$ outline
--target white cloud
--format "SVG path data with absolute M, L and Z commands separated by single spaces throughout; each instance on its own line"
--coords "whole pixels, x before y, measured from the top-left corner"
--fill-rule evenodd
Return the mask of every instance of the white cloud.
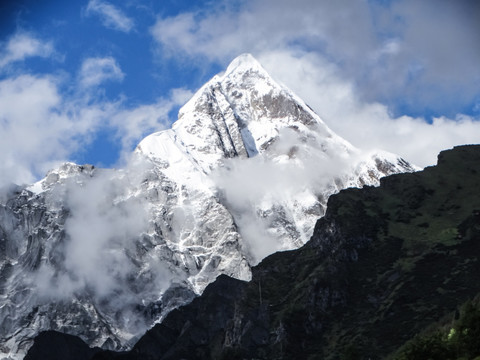
M 94 100 L 89 91 L 73 94 L 65 93 L 65 84 L 55 77 L 47 76 L 21 75 L 0 80 L 0 152 L 2 159 L 0 163 L 0 187 L 11 182 L 21 184 L 34 182 L 52 168 L 69 159 L 71 155 L 83 147 L 87 147 L 100 129 L 116 134 L 117 140 L 121 142 L 123 151 L 123 161 L 137 143 L 147 134 L 167 128 L 171 120 L 169 116 L 171 111 L 184 103 L 191 94 L 188 90 L 174 89 L 168 96 L 158 99 L 156 103 L 145 105 L 129 106 L 121 100 L 115 101 L 108 101 L 102 98 Z M 98 79 L 94 71 L 89 73 L 92 77 L 89 84 L 94 84 Z M 82 82 L 89 77 L 81 77 Z M 100 71 L 100 78 L 104 75 Z
M 408 81 L 405 85 L 405 90 L 415 95 L 415 99 L 422 102 L 431 101 L 431 97 L 440 97 L 439 102 L 445 102 L 466 100 L 478 93 L 480 78 L 480 70 L 478 66 L 480 59 L 480 47 L 478 41 L 478 36 L 480 16 L 480 2 L 466 1 L 454 2 L 443 0 L 439 1 L 431 0 L 423 1 L 405 0 L 400 2 L 394 2 L 392 6 L 392 13 L 406 23 L 399 32 L 403 46 L 400 58 L 403 62 L 396 68 L 389 68 L 389 75 L 402 66 L 404 71 L 408 74 L 409 66 L 416 62 L 423 66 L 418 81 Z M 419 84 L 423 85 L 419 92 L 412 89 Z M 429 92 L 422 91 L 430 85 Z
M 139 310 L 141 306 L 158 301 L 160 296 L 175 280 L 180 281 L 185 280 L 185 276 L 160 261 L 153 245 L 152 252 L 144 253 L 142 238 L 151 230 L 150 199 L 135 195 L 147 176 L 152 164 L 133 156 L 122 170 L 96 169 L 91 176 L 79 174 L 67 180 L 63 185 L 57 184 L 53 191 L 56 201 L 60 200 L 69 211 L 64 227 L 66 235 L 61 246 L 56 248 L 58 257 L 54 264 L 44 263 L 40 268 L 23 280 L 45 301 L 63 301 L 71 299 L 80 294 L 89 294 L 89 299 L 98 311 L 104 314 L 116 315 L 111 319 L 111 324 L 128 337 L 143 333 L 155 319 L 145 318 Z
M 111 57 L 98 57 L 94 58 L 87 58 L 82 64 L 80 72 L 80 77 L 79 81 L 82 87 L 89 87 L 96 86 L 107 80 L 118 81 L 122 81 L 124 77 L 124 74 L 115 59 Z
M 107 107 L 96 106 L 84 107 L 78 102 L 65 100 L 59 93 L 59 83 L 56 78 L 45 76 L 22 75 L 0 81 L 0 151 L 2 158 L 0 165 L 0 185 L 10 182 L 19 183 L 30 183 L 39 175 L 43 175 L 54 163 L 65 159 L 83 143 L 88 142 L 88 138 L 98 127 L 107 111 Z
M 172 17 L 159 18 L 151 30 L 152 35 L 165 54 L 175 55 L 202 56 L 210 60 L 224 62 L 243 52 L 250 52 L 256 55 L 270 51 L 302 49 L 320 54 L 341 67 L 342 72 L 358 85 L 359 96 L 368 101 L 387 101 L 393 104 L 400 95 L 415 106 L 436 106 L 445 109 L 447 105 L 459 103 L 470 104 L 479 93 L 480 70 L 477 65 L 480 61 L 480 48 L 477 37 L 479 6 L 473 2 L 423 1 L 402 0 L 384 4 L 377 2 L 343 0 L 334 2 L 270 0 L 258 1 L 246 0 L 238 10 L 217 5 L 202 12 L 185 12 Z
M 439 150 L 458 144 L 479 142 L 478 119 L 461 115 L 441 116 L 430 124 L 419 118 L 392 115 L 389 102 L 397 98 L 431 104 L 441 93 L 443 102 L 460 104 L 478 92 L 479 64 L 479 47 L 472 31 L 475 12 L 443 1 L 434 9 L 434 2 L 426 1 L 421 4 L 407 0 L 393 2 L 390 8 L 370 2 L 323 2 L 303 0 L 297 2 L 265 0 L 260 2 L 244 2 L 239 9 L 230 9 L 226 1 L 222 6 L 199 13 L 190 12 L 167 18 L 158 18 L 151 31 L 158 45 L 171 56 L 185 56 L 225 64 L 241 52 L 252 52 L 275 78 L 285 83 L 309 103 L 338 134 L 360 147 L 377 147 L 395 152 L 420 165 L 433 164 Z M 126 154 L 145 134 L 165 128 L 170 123 L 169 113 L 187 100 L 190 92 L 177 90 L 152 104 L 128 106 L 125 100 L 111 102 L 88 95 L 104 81 L 121 81 L 125 76 L 116 60 L 111 57 L 95 57 L 84 61 L 76 79 L 83 90 L 81 94 L 63 94 L 63 85 L 54 77 L 26 75 L 0 80 L 0 150 L 2 154 L 1 181 L 29 182 L 45 172 L 55 161 L 67 159 L 76 149 L 90 141 L 94 133 L 102 126 L 116 133 Z M 16 33 L 0 47 L 0 68 L 33 56 L 53 56 L 53 46 L 28 33 Z M 130 31 L 134 23 L 111 4 L 95 0 L 90 0 L 86 13 L 101 16 L 107 26 Z
M 393 152 L 420 166 L 433 165 L 436 161 L 436 157 L 441 150 L 462 144 L 480 142 L 480 120 L 470 116 L 460 115 L 452 119 L 445 117 L 435 118 L 431 124 L 422 119 L 405 116 L 396 117 L 391 114 L 386 106 L 378 102 L 365 102 L 359 96 L 353 83 L 342 76 L 340 69 L 317 54 L 311 53 L 299 53 L 293 54 L 287 51 L 264 53 L 259 59 L 272 76 L 281 80 L 286 85 L 296 91 L 298 95 L 314 108 L 317 112 L 333 130 L 356 146 L 366 149 L 377 148 Z
M 0 69 L 12 63 L 25 60 L 26 58 L 35 56 L 42 57 L 49 57 L 55 52 L 51 42 L 43 42 L 30 34 L 23 32 L 17 32 L 4 44 L 0 44 Z
M 264 49 L 271 50 L 288 46 L 307 44 L 327 47 L 330 53 L 342 53 L 339 48 L 346 49 L 351 53 L 358 51 L 360 47 L 374 47 L 374 40 L 372 36 L 365 36 L 372 32 L 368 9 L 363 2 L 339 1 L 335 3 L 301 0 L 294 3 L 284 0 L 266 0 L 261 2 L 247 1 L 239 10 L 221 6 L 198 13 L 181 13 L 173 17 L 159 18 L 151 30 L 154 39 L 167 50 L 193 56 L 202 55 L 214 60 L 225 60 L 241 52 L 257 53 Z M 350 20 L 355 20 L 355 28 L 345 25 Z
M 134 21 L 126 15 L 119 9 L 115 6 L 108 2 L 99 0 L 90 0 L 87 6 L 86 13 L 90 15 L 94 14 L 99 16 L 102 20 L 103 25 L 108 28 L 128 33 L 134 28 Z
M 96 295 L 101 296 L 111 293 L 115 289 L 119 290 L 126 285 L 128 272 L 131 272 L 133 265 L 127 256 L 126 249 L 132 250 L 132 239 L 147 230 L 147 205 L 134 198 L 127 200 L 120 201 L 120 199 L 128 199 L 127 186 L 132 186 L 125 178 L 120 177 L 112 171 L 98 173 L 81 187 L 73 181 L 70 185 L 66 203 L 71 213 L 65 224 L 65 228 L 69 238 L 65 248 L 65 265 L 67 272 L 72 273 L 72 288 L 78 287 L 83 288 L 87 286 L 93 289 Z M 128 180 L 133 178 L 129 175 Z
M 110 122 L 111 126 L 116 129 L 117 136 L 122 142 L 123 157 L 128 156 L 132 149 L 142 138 L 151 133 L 159 131 L 168 128 L 171 122 L 169 114 L 173 109 L 182 105 L 194 94 L 185 89 L 173 89 L 168 97 L 158 99 L 156 103 L 138 106 L 134 108 L 129 108 L 119 111 L 111 117 Z
M 298 148 L 295 156 L 297 161 L 283 162 L 263 156 L 258 156 L 251 158 L 232 158 L 225 162 L 225 166 L 213 171 L 213 180 L 220 191 L 221 197 L 241 230 L 242 238 L 246 245 L 245 249 L 251 257 L 250 261 L 255 264 L 269 254 L 288 248 L 291 244 L 283 243 L 285 237 L 278 233 L 278 220 L 274 218 L 285 210 L 288 214 L 286 218 L 295 219 L 295 200 L 302 202 L 303 198 L 316 199 L 312 194 L 323 194 L 334 183 L 333 179 L 346 171 L 350 170 L 348 162 L 338 156 L 326 157 L 322 149 L 316 149 L 314 140 L 303 148 Z M 298 133 L 289 129 L 285 129 L 274 145 L 277 153 L 287 153 L 292 146 L 300 143 Z M 301 233 L 300 240 L 306 234 Z M 300 221 L 295 225 L 300 227 Z

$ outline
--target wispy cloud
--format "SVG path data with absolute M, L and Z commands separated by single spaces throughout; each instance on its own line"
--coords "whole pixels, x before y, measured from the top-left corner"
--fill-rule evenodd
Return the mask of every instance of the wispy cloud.
M 90 0 L 87 6 L 86 13 L 88 15 L 96 15 L 100 17 L 104 26 L 112 29 L 128 33 L 134 28 L 134 21 L 126 15 L 117 7 L 108 2 L 99 0 Z
M 65 237 L 61 247 L 53 247 L 59 262 L 45 262 L 23 280 L 37 297 L 47 302 L 68 301 L 80 294 L 89 294 L 89 301 L 102 313 L 108 315 L 116 314 L 109 319 L 109 325 L 121 330 L 119 337 L 128 340 L 134 335 L 143 333 L 155 319 L 146 317 L 140 310 L 142 306 L 158 301 L 159 295 L 165 291 L 174 280 L 182 281 L 187 277 L 175 268 L 170 269 L 158 256 L 157 248 L 152 243 L 138 252 L 138 244 L 142 244 L 152 226 L 149 222 L 151 218 L 151 199 L 135 195 L 150 172 L 151 164 L 134 157 L 122 170 L 94 170 L 89 174 L 80 173 L 74 174 L 63 183 L 59 182 L 53 185 L 52 195 L 57 201 L 61 200 L 69 210 L 69 215 L 65 222 Z M 102 329 L 103 323 L 97 328 Z
M 95 58 L 87 58 L 82 64 L 79 76 L 80 76 L 79 83 L 84 87 L 89 87 L 96 86 L 107 80 L 120 81 L 124 79 L 124 74 L 121 69 L 117 62 L 114 58 L 110 57 L 97 57 Z
M 210 60 L 225 63 L 240 53 L 250 52 L 256 55 L 271 51 L 307 51 L 321 55 L 340 68 L 342 72 L 358 85 L 359 95 L 367 101 L 380 101 L 393 105 L 399 96 L 416 106 L 443 108 L 452 103 L 469 104 L 478 94 L 480 48 L 477 43 L 479 5 L 473 2 L 421 1 L 404 0 L 384 3 L 372 1 L 357 2 L 353 1 L 320 2 L 309 0 L 300 0 L 294 3 L 287 1 L 267 0 L 259 2 L 247 0 L 237 9 L 217 6 L 200 12 L 186 12 L 170 17 L 159 17 L 151 30 L 152 35 L 165 54 L 195 57 L 200 55 Z
M 193 95 L 191 91 L 184 89 L 173 89 L 168 96 L 158 99 L 155 103 L 137 106 L 138 107 L 124 109 L 118 112 L 109 120 L 111 124 L 112 128 L 116 129 L 116 135 L 121 141 L 123 153 L 123 157 L 128 156 L 134 146 L 145 136 L 158 131 L 163 130 L 169 127 L 171 122 L 169 115 L 172 110 L 184 104 Z
M 37 175 L 42 175 L 58 161 L 65 159 L 71 152 L 75 151 L 82 141 L 87 141 L 88 135 L 95 131 L 103 118 L 102 114 L 107 110 L 103 105 L 84 107 L 73 101 L 66 101 L 60 93 L 60 83 L 58 79 L 48 76 L 21 75 L 9 78 L 0 81 L 0 150 L 2 157 L 0 164 L 0 185 L 10 182 L 19 183 L 26 183 L 34 181 Z
M 50 57 L 54 52 L 54 48 L 51 42 L 46 42 L 42 41 L 30 34 L 25 32 L 17 32 L 5 43 L 0 45 L 0 69 L 12 63 L 25 60 L 26 58 L 33 57 Z
M 0 153 L 2 157 L 0 164 L 0 187 L 11 182 L 19 184 L 32 183 L 61 162 L 68 160 L 72 155 L 80 149 L 88 146 L 100 129 L 112 134 L 121 145 L 123 161 L 141 139 L 149 133 L 167 128 L 171 122 L 170 115 L 171 111 L 184 103 L 191 94 L 188 90 L 180 89 L 172 90 L 167 96 L 158 98 L 155 103 L 129 105 L 122 99 L 108 100 L 101 96 L 97 97 L 92 95 L 96 90 L 95 86 L 106 80 L 121 80 L 123 74 L 113 58 L 91 58 L 84 62 L 79 72 L 81 76 L 74 78 L 73 88 L 83 87 L 82 91 L 68 91 L 72 84 L 66 83 L 66 79 L 45 75 L 26 74 L 8 77 L 0 80 Z
M 340 68 L 319 55 L 308 52 L 298 52 L 293 54 L 289 51 L 267 52 L 258 58 L 272 75 L 296 91 L 298 95 L 314 108 L 332 129 L 358 147 L 366 149 L 377 148 L 390 151 L 398 154 L 419 166 L 435 165 L 438 153 L 442 150 L 461 144 L 480 142 L 480 119 L 460 114 L 452 118 L 444 116 L 436 118 L 429 122 L 420 117 L 402 116 L 394 116 L 386 105 L 375 101 L 364 101 L 358 92 L 354 82 L 343 76 Z

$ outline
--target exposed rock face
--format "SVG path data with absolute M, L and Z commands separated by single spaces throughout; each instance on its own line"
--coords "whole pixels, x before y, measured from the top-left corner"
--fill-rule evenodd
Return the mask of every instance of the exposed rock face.
M 144 154 L 154 162 L 165 166 L 164 173 L 186 189 L 201 189 L 212 180 L 220 200 L 232 214 L 237 224 L 242 228 L 245 214 L 255 214 L 259 227 L 272 237 L 277 246 L 275 250 L 292 249 L 302 245 L 311 237 L 316 220 L 323 215 L 328 197 L 343 188 L 367 185 L 378 185 L 378 180 L 383 176 L 395 173 L 416 170 L 413 166 L 395 155 L 380 151 L 367 153 L 360 151 L 331 131 L 319 117 L 300 99 L 288 89 L 276 83 L 254 58 L 246 54 L 234 60 L 223 75 L 217 75 L 200 89 L 197 93 L 179 112 L 179 120 L 173 124 L 172 129 L 150 135 L 138 145 L 137 152 Z M 253 189 L 244 190 L 248 205 L 236 198 L 242 189 L 239 185 L 232 188 L 231 183 L 242 182 Z M 254 261 L 260 260 L 265 255 L 250 254 Z M 241 231 L 243 238 L 248 237 L 245 231 Z M 249 184 L 249 177 L 254 179 L 255 183 Z M 248 190 L 255 193 L 249 197 Z
M 238 359 L 312 359 L 336 359 L 340 357 L 360 359 L 381 359 L 394 352 L 410 338 L 443 318 L 451 325 L 459 305 L 480 293 L 479 273 L 480 269 L 480 194 L 477 190 L 480 185 L 480 146 L 464 146 L 440 153 L 438 165 L 413 174 L 394 175 L 383 179 L 380 188 L 347 189 L 330 198 L 326 215 L 317 222 L 312 239 L 301 249 L 273 254 L 252 269 L 253 277 L 249 283 L 222 275 L 191 303 L 171 312 L 162 323 L 155 326 L 128 353 L 98 352 L 91 359 Z M 38 359 L 32 349 L 29 359 Z
M 26 188 L 18 187 L 3 195 L 0 204 L 0 354 L 19 358 L 31 344 L 31 339 L 42 330 L 56 330 L 79 336 L 90 345 L 111 349 L 129 348 L 140 335 L 174 308 L 191 300 L 221 273 L 242 280 L 251 279 L 250 267 L 273 251 L 301 247 L 311 236 L 315 222 L 323 213 L 329 196 L 345 187 L 378 184 L 380 177 L 393 173 L 415 170 L 411 165 L 394 155 L 381 152 L 364 153 L 334 134 L 312 110 L 289 90 L 277 84 L 251 56 L 243 55 L 233 61 L 224 74 L 214 77 L 179 111 L 179 119 L 171 129 L 150 135 L 139 144 L 128 167 L 121 170 L 105 170 L 68 163 L 48 174 L 44 180 Z

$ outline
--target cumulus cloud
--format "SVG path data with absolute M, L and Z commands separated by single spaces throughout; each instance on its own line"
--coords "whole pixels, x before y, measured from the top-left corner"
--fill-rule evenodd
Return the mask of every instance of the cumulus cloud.
M 5 43 L 0 45 L 0 69 L 12 63 L 25 60 L 26 58 L 35 56 L 42 57 L 49 57 L 55 52 L 51 42 L 44 42 L 30 34 L 25 32 L 17 32 L 9 38 L 9 40 Z
M 479 120 L 473 116 L 460 115 L 464 111 L 475 111 L 475 99 L 480 97 L 478 85 L 480 78 L 480 47 L 477 42 L 479 6 L 471 2 L 426 1 L 420 3 L 409 0 L 390 2 L 323 2 L 304 0 L 296 2 L 265 0 L 260 2 L 246 1 L 238 8 L 220 6 L 201 12 L 185 12 L 172 17 L 159 17 L 151 30 L 152 35 L 164 54 L 171 56 L 187 56 L 225 64 L 238 54 L 244 52 L 252 52 L 276 79 L 285 83 L 309 103 L 335 131 L 358 146 L 383 148 L 395 152 L 420 165 L 433 164 L 438 150 L 462 143 L 479 142 Z M 432 120 L 401 115 L 415 110 L 418 114 L 427 110 L 444 115 Z
M 193 95 L 191 91 L 179 88 L 171 90 L 169 96 L 158 99 L 156 103 L 138 106 L 133 108 L 128 108 L 118 112 L 109 120 L 112 125 L 116 130 L 116 135 L 122 143 L 123 157 L 128 156 L 133 147 L 144 137 L 151 133 L 166 129 L 170 126 L 171 120 L 169 115 L 172 110 L 184 104 Z
M 430 0 L 420 2 L 412 0 L 393 2 L 391 16 L 397 17 L 404 25 L 399 28 L 397 35 L 401 44 L 401 50 L 385 65 L 385 75 L 392 76 L 397 72 L 397 78 L 403 79 L 402 87 L 394 88 L 387 87 L 394 97 L 405 93 L 410 96 L 408 100 L 416 105 L 420 103 L 433 104 L 438 107 L 447 106 L 457 103 L 469 104 L 478 93 L 480 77 L 480 70 L 478 66 L 480 59 L 480 47 L 478 43 L 478 36 L 480 17 L 480 3 L 473 1 L 452 2 L 445 0 L 438 1 Z M 396 20 L 391 18 L 390 24 Z M 369 85 L 374 84 L 371 80 Z
M 104 26 L 112 29 L 128 33 L 134 28 L 134 21 L 126 15 L 117 7 L 108 2 L 99 0 L 90 0 L 87 6 L 86 13 L 88 15 L 95 15 L 100 17 Z
M 59 93 L 58 82 L 56 78 L 45 76 L 22 75 L 17 77 L 9 78 L 0 81 L 0 151 L 2 158 L 0 165 L 0 183 L 14 182 L 18 183 L 31 182 L 39 174 L 43 174 L 54 162 L 64 158 L 78 147 L 79 140 L 75 141 L 75 137 L 88 134 L 96 128 L 96 121 L 104 110 L 97 107 L 92 107 L 88 109 L 77 108 L 73 103 L 67 104 Z
M 220 6 L 200 12 L 181 13 L 173 17 L 159 18 L 151 30 L 154 39 L 164 48 L 174 53 L 180 53 L 192 56 L 203 55 L 212 60 L 226 60 L 242 52 L 250 52 L 257 54 L 263 50 L 282 49 L 288 47 L 305 46 L 312 49 L 323 50 L 342 58 L 375 48 L 375 43 L 369 11 L 366 3 L 349 1 L 327 2 L 320 2 L 309 0 L 302 0 L 297 2 L 267 0 L 258 2 L 250 1 L 244 2 L 240 9 Z M 348 24 L 354 19 L 355 26 Z
M 332 2 L 322 2 L 303 0 L 297 2 L 266 0 L 264 1 L 245 1 L 239 9 L 218 6 L 202 12 L 185 12 L 172 17 L 159 18 L 151 30 L 153 37 L 162 48 L 171 54 L 195 56 L 201 55 L 209 59 L 224 62 L 242 52 L 251 52 L 257 55 L 269 51 L 301 49 L 321 54 L 330 61 L 340 66 L 342 71 L 360 85 L 358 90 L 367 101 L 380 100 L 391 102 L 401 93 L 410 102 L 421 101 L 430 105 L 442 106 L 445 94 L 455 94 L 451 87 L 464 89 L 454 100 L 468 104 L 478 93 L 480 47 L 477 43 L 479 8 L 474 2 L 425 1 L 420 3 L 409 0 L 398 1 L 382 4 L 378 2 L 356 2 L 347 0 Z
M 94 98 L 91 93 L 95 86 L 106 80 L 120 80 L 124 75 L 113 58 L 90 58 L 83 62 L 77 82 L 85 89 L 80 92 L 67 91 L 69 85 L 64 78 L 58 78 L 53 76 L 25 74 L 17 76 L 11 76 L 0 80 L 0 151 L 2 158 L 0 165 L 0 186 L 10 183 L 24 184 L 33 182 L 60 163 L 69 159 L 71 155 L 83 147 L 88 146 L 100 129 L 116 135 L 116 141 L 121 143 L 124 161 L 127 155 L 142 138 L 150 132 L 162 130 L 169 126 L 171 111 L 184 103 L 191 93 L 182 89 L 172 90 L 170 94 L 160 98 L 153 104 L 128 105 L 124 99 L 108 100 L 102 97 Z
M 356 146 L 364 149 L 377 148 L 393 152 L 398 154 L 419 166 L 432 165 L 436 163 L 436 157 L 439 151 L 461 144 L 480 142 L 480 120 L 471 116 L 459 115 L 453 118 L 443 117 L 434 118 L 430 123 L 423 118 L 417 118 L 409 116 L 394 116 L 389 110 L 387 106 L 379 102 L 365 102 L 359 95 L 354 84 L 344 76 L 338 66 L 332 64 L 317 54 L 302 52 L 292 53 L 288 51 L 279 51 L 264 54 L 259 59 L 268 71 L 275 77 L 282 80 L 284 84 L 296 91 L 300 97 L 316 110 L 329 126 L 333 130 Z
M 115 59 L 111 57 L 97 57 L 93 58 L 88 58 L 83 61 L 79 76 L 80 77 L 79 81 L 82 87 L 89 87 L 96 86 L 108 80 L 115 81 L 120 81 L 124 79 L 124 74 Z

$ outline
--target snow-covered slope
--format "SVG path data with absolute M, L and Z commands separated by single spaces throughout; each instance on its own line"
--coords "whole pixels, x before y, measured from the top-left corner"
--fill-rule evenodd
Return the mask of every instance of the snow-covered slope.
M 138 145 L 137 151 L 156 161 L 168 164 L 165 171 L 168 176 L 184 186 L 196 188 L 205 184 L 204 177 L 216 182 L 211 188 L 216 189 L 221 202 L 231 212 L 240 228 L 240 232 L 250 243 L 247 250 L 255 250 L 256 242 L 268 241 L 268 245 L 250 255 L 254 262 L 275 250 L 288 249 L 300 246 L 310 238 L 315 222 L 324 212 L 328 196 L 345 187 L 369 185 L 375 185 L 380 177 L 393 173 L 414 170 L 408 163 L 394 155 L 384 152 L 362 152 L 331 131 L 319 117 L 300 99 L 288 89 L 276 83 L 250 54 L 244 54 L 234 60 L 223 75 L 217 75 L 200 89 L 195 95 L 179 112 L 179 120 L 173 124 L 172 129 L 150 135 Z M 253 227 L 251 236 L 243 231 L 246 226 Z M 261 230 L 267 239 L 258 240 Z
M 224 74 L 216 76 L 201 88 L 180 111 L 178 120 L 171 129 L 150 135 L 139 144 L 129 165 L 123 170 L 101 170 L 69 163 L 47 174 L 46 178 L 27 188 L 13 187 L 0 197 L 0 355 L 20 358 L 40 330 L 53 329 L 81 336 L 91 345 L 117 349 L 128 346 L 151 325 L 174 307 L 189 301 L 221 273 L 245 280 L 250 279 L 250 266 L 273 251 L 298 247 L 310 239 L 315 221 L 324 213 L 327 197 L 345 187 L 377 184 L 380 177 L 393 173 L 414 170 L 408 163 L 394 155 L 382 152 L 362 152 L 332 132 L 306 104 L 288 89 L 276 83 L 251 55 L 242 55 L 233 61 Z

